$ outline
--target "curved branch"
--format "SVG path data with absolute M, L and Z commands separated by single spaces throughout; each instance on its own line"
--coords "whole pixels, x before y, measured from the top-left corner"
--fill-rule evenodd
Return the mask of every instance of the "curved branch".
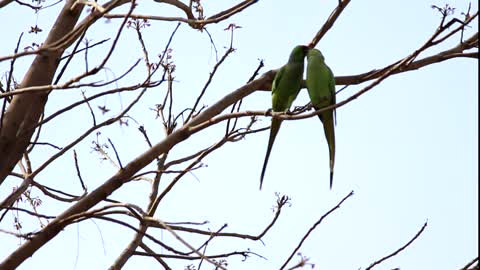
M 160 3 L 164 3 L 172 5 L 182 10 L 186 14 L 187 18 L 191 20 L 195 20 L 195 17 L 191 10 L 188 6 L 181 2 L 177 0 L 153 0 L 156 2 Z
M 150 15 L 133 14 L 128 17 L 135 19 L 142 19 L 164 21 L 181 22 L 189 24 L 192 28 L 202 30 L 207 24 L 217 23 L 225 20 L 236 14 L 241 12 L 245 9 L 254 4 L 258 2 L 258 0 L 246 0 L 228 9 L 211 16 L 206 19 L 199 19 L 195 18 L 188 6 L 178 1 L 174 0 L 154 0 L 157 2 L 161 2 L 170 4 L 176 6 L 181 9 L 187 14 L 187 18 L 179 17 L 173 17 Z M 104 17 L 109 18 L 121 18 L 125 17 L 125 14 L 105 14 Z
M 169 228 L 176 231 L 182 231 L 202 235 L 206 235 L 214 237 L 220 236 L 221 237 L 232 237 L 244 239 L 255 240 L 253 241 L 259 240 L 271 229 L 279 217 L 283 206 L 288 203 L 289 199 L 286 195 L 277 200 L 276 212 L 272 220 L 259 235 L 255 236 L 246 234 L 233 233 L 223 232 L 214 232 L 208 231 L 192 228 L 173 225 L 168 225 Z M 145 217 L 143 220 L 148 226 L 163 229 L 167 229 L 164 222 L 162 222 L 152 217 Z
M 423 226 L 421 228 L 412 239 L 403 246 L 398 249 L 392 253 L 378 260 L 373 263 L 367 268 L 364 270 L 369 270 L 371 269 L 377 265 L 390 258 L 395 256 L 406 248 L 416 240 L 423 232 L 427 225 L 427 222 L 425 222 Z

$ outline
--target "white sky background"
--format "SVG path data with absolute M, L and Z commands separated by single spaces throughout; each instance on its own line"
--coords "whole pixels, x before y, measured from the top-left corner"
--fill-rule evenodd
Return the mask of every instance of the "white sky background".
M 259 234 L 273 217 L 274 192 L 290 195 L 292 206 L 284 208 L 279 221 L 261 242 L 218 239 L 209 244 L 207 253 L 238 251 L 248 248 L 269 260 L 253 256 L 243 263 L 240 257 L 229 259 L 229 269 L 278 269 L 308 229 L 324 214 L 352 190 L 356 193 L 321 224 L 304 244 L 301 251 L 319 269 L 355 269 L 368 267 L 374 261 L 392 252 L 409 241 L 428 219 L 426 231 L 408 249 L 381 265 L 377 269 L 459 269 L 478 254 L 478 59 L 453 59 L 418 70 L 393 76 L 360 98 L 338 109 L 336 132 L 337 150 L 333 191 L 328 188 L 328 152 L 321 124 L 317 117 L 296 121 L 284 121 L 274 146 L 262 191 L 257 190 L 269 132 L 252 135 L 237 143 L 230 143 L 206 158 L 207 167 L 186 175 L 167 197 L 157 212 L 160 219 L 168 221 L 211 221 L 207 227 L 215 231 L 227 222 L 226 232 Z M 357 1 L 353 0 L 318 46 L 335 75 L 354 75 L 382 67 L 404 57 L 423 44 L 438 26 L 440 15 L 430 5 L 444 6 L 444 1 Z M 230 41 L 230 33 L 222 30 L 231 22 L 243 27 L 235 31 L 234 42 L 236 50 L 219 70 L 202 103 L 208 105 L 245 84 L 258 65 L 258 59 L 265 59 L 264 72 L 284 65 L 293 46 L 310 42 L 338 1 L 271 1 L 263 0 L 226 21 L 208 26 L 221 57 Z M 21 265 L 20 269 L 106 269 L 133 237 L 133 231 L 99 221 L 87 221 L 68 228 Z M 206 34 L 182 25 L 173 40 L 173 60 L 177 67 L 174 89 L 176 113 L 193 104 L 215 62 L 215 53 Z M 13 4 L 0 10 L 0 27 L 3 38 L 0 48 L 0 56 L 12 54 L 20 32 L 25 31 L 21 49 L 33 42 L 42 43 L 61 5 L 42 11 L 37 16 L 29 9 Z M 41 139 L 63 147 L 92 125 L 92 120 L 85 105 L 45 125 Z M 99 138 L 103 144 L 109 138 L 115 143 L 124 165 L 148 149 L 133 120 L 128 127 L 115 124 L 103 130 Z M 91 150 L 94 133 L 76 147 L 84 179 L 91 192 L 117 170 Z M 119 46 L 107 65 L 111 71 L 101 72 L 94 79 L 102 80 L 120 75 L 143 54 L 133 30 L 127 29 L 122 35 Z M 37 182 L 77 194 L 81 193 L 70 151 L 69 152 L 36 178 Z M 163 140 L 162 126 L 150 108 L 162 102 L 166 84 L 150 91 L 129 115 L 146 128 L 153 143 Z M 152 60 L 162 51 L 176 23 L 151 21 L 152 26 L 144 30 L 146 45 Z M 171 158 L 184 156 L 197 151 L 222 138 L 224 124 L 192 137 L 172 150 Z M 148 201 L 149 186 L 146 182 L 127 183 L 111 197 L 144 206 Z M 104 116 L 96 109 L 97 121 L 113 116 L 137 95 L 123 94 L 99 99 L 91 106 L 106 105 L 112 110 Z M 79 90 L 57 91 L 50 96 L 46 111 L 48 115 L 81 98 Z M 114 36 L 120 21 L 116 19 L 107 24 L 100 20 L 86 35 L 92 42 Z M 244 99 L 243 110 L 265 110 L 271 107 L 270 93 L 259 91 Z M 182 16 L 177 10 L 149 1 L 142 1 L 136 12 L 164 16 Z M 134 257 L 123 269 L 152 269 L 159 266 L 153 258 Z M 2 259 L 17 247 L 19 239 L 0 233 L 0 255 Z M 238 2 L 202 0 L 207 17 Z M 33 190 L 44 202 L 39 211 L 45 214 L 58 214 L 67 204 L 53 204 L 38 191 Z M 57 151 L 37 145 L 37 151 L 32 154 L 33 166 L 38 166 Z M 109 47 L 104 44 L 89 51 L 89 64 L 92 68 L 102 60 Z M 64 76 L 63 81 L 84 71 L 82 54 Z M 16 79 L 20 82 L 32 58 L 21 58 L 15 69 Z M 146 72 L 141 66 L 118 86 L 136 83 Z M 0 188 L 2 198 L 21 182 L 10 177 Z M 459 42 L 458 36 L 437 49 L 428 51 L 419 58 L 450 48 Z M 450 1 L 458 16 L 468 8 L 468 1 Z M 357 92 L 364 85 L 348 87 L 336 99 L 342 100 Z M 166 243 L 177 243 L 171 235 L 149 230 Z M 293 105 L 305 105 L 308 101 L 307 91 L 303 90 Z M 37 221 L 24 217 L 24 232 L 39 225 Z M 10 213 L 0 228 L 13 231 L 12 217 Z M 29 27 L 36 24 L 45 31 L 37 35 L 27 34 Z M 464 36 L 469 37 L 478 30 L 477 20 Z M 270 117 L 261 117 L 257 127 L 269 125 Z M 8 71 L 9 61 L 0 62 L 2 72 Z M 98 89 L 86 89 L 88 96 L 98 93 Z M 192 261 L 174 266 L 178 270 Z M 478 4 L 472 3 L 475 12 Z

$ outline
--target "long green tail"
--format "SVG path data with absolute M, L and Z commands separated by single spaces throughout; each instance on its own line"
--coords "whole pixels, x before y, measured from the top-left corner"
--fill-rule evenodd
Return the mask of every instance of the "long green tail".
M 323 123 L 325 136 L 328 144 L 329 149 L 330 167 L 330 189 L 332 188 L 333 182 L 334 167 L 335 155 L 335 138 L 334 123 L 334 119 L 332 111 L 327 111 L 327 112 L 320 114 L 319 117 L 322 122 Z
M 278 119 L 272 118 L 272 121 L 270 131 L 270 135 L 265 158 L 261 174 L 260 183 L 260 191 L 262 188 L 262 186 L 265 173 L 269 158 L 272 148 L 274 142 L 281 125 L 282 120 Z

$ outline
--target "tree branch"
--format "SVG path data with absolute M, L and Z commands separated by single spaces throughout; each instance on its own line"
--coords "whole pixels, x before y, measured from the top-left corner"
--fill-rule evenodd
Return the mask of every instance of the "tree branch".
M 418 238 L 422 233 L 426 227 L 427 226 L 427 222 L 425 222 L 423 226 L 421 228 L 412 239 L 403 246 L 398 249 L 392 253 L 378 260 L 373 263 L 368 267 L 364 270 L 369 270 L 388 259 L 393 257 L 400 253 L 400 252 L 404 250 Z

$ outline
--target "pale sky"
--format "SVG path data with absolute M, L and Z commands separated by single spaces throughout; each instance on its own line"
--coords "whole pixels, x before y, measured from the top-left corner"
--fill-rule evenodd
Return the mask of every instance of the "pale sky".
M 300 251 L 318 269 L 363 269 L 407 243 L 428 220 L 426 231 L 408 248 L 375 269 L 459 269 L 478 255 L 478 59 L 453 59 L 417 70 L 392 76 L 366 94 L 337 110 L 335 175 L 332 191 L 328 186 L 328 151 L 321 124 L 317 117 L 283 123 L 274 145 L 262 190 L 257 190 L 269 132 L 253 134 L 236 143 L 229 143 L 203 160 L 207 166 L 186 175 L 165 199 L 156 217 L 165 221 L 211 222 L 204 229 L 217 230 L 227 222 L 225 231 L 258 235 L 273 217 L 272 207 L 276 202 L 275 191 L 292 197 L 291 206 L 284 208 L 277 223 L 261 241 L 217 239 L 208 246 L 207 253 L 221 253 L 248 249 L 268 259 L 253 256 L 242 262 L 242 257 L 229 258 L 229 269 L 278 269 L 312 225 L 352 190 L 356 194 L 323 221 L 306 241 Z M 263 0 L 225 21 L 207 26 L 221 57 L 230 42 L 230 33 L 224 30 L 231 22 L 243 27 L 235 31 L 234 44 L 236 50 L 219 70 L 201 103 L 207 106 L 246 83 L 262 58 L 266 64 L 261 73 L 284 65 L 292 47 L 310 42 L 338 1 L 285 1 Z M 334 74 L 338 76 L 358 74 L 393 63 L 411 53 L 426 41 L 438 26 L 440 15 L 431 5 L 445 6 L 443 1 L 392 1 L 370 0 L 351 2 L 334 26 L 318 44 Z M 107 269 L 135 234 L 127 229 L 96 220 L 70 226 L 21 265 L 18 269 Z M 171 43 L 173 60 L 176 65 L 174 92 L 176 113 L 192 105 L 216 62 L 214 51 L 207 34 L 182 25 Z M 114 142 L 124 165 L 145 151 L 147 146 L 137 129 L 139 124 L 145 126 L 153 143 L 163 140 L 162 124 L 150 109 L 163 101 L 165 84 L 148 92 L 130 113 L 129 127 L 113 125 L 101 130 L 100 141 L 107 144 L 107 137 Z M 39 12 L 38 16 L 27 8 L 14 3 L 0 10 L 0 26 L 3 38 L 0 56 L 12 54 L 21 31 L 25 32 L 21 48 L 34 42 L 42 43 L 61 5 Z M 45 126 L 40 139 L 63 147 L 93 125 L 87 106 L 81 106 Z M 116 169 L 91 149 L 96 134 L 90 134 L 76 149 L 88 189 L 92 191 L 115 173 Z M 94 79 L 105 80 L 122 74 L 143 54 L 133 30 L 126 29 L 106 71 L 98 74 Z M 70 151 L 35 179 L 46 185 L 77 194 L 81 193 Z M 223 136 L 226 125 L 222 124 L 193 136 L 173 149 L 170 158 L 186 156 L 212 144 Z M 152 21 L 150 27 L 144 30 L 144 38 L 153 60 L 162 52 L 176 23 Z M 148 182 L 131 182 L 113 194 L 112 198 L 146 206 L 150 189 Z M 136 92 L 99 98 L 91 106 L 106 105 L 112 110 L 104 116 L 96 109 L 98 121 L 115 115 L 135 97 Z M 47 116 L 82 97 L 78 89 L 51 93 L 46 110 Z M 120 19 L 107 23 L 102 19 L 86 34 L 91 43 L 115 36 Z M 271 107 L 270 92 L 258 91 L 245 98 L 242 110 L 266 110 Z M 141 1 L 137 12 L 161 16 L 182 16 L 180 12 L 151 1 Z M 44 201 L 38 212 L 55 216 L 68 205 L 54 203 L 34 188 L 33 193 Z M 156 269 L 161 266 L 152 258 L 133 257 L 123 269 Z M 1 233 L 0 258 L 4 258 L 16 248 L 20 240 Z M 205 15 L 209 16 L 238 2 L 203 0 Z M 38 146 L 32 157 L 33 166 L 38 166 L 57 151 L 51 148 Z M 105 45 L 89 50 L 89 66 L 94 66 L 103 58 L 109 47 Z M 459 35 L 422 55 L 419 59 L 450 48 L 458 43 Z M 17 61 L 15 77 L 20 82 L 32 58 L 22 58 Z M 65 74 L 64 81 L 85 71 L 81 57 Z M 142 67 L 121 81 L 118 86 L 136 83 L 146 72 Z M 176 247 L 183 247 L 167 232 L 152 230 L 151 234 Z M 21 182 L 9 177 L 0 188 L 1 199 Z M 358 86 L 351 86 L 337 96 L 337 101 L 344 100 L 366 86 L 368 82 Z M 455 17 L 468 8 L 468 1 L 459 0 L 451 4 L 456 8 Z M 38 221 L 24 217 L 24 233 L 38 226 Z M 309 102 L 306 91 L 302 90 L 293 106 L 300 106 Z M 13 231 L 12 216 L 10 212 L 0 228 Z M 466 38 L 478 31 L 478 18 L 465 33 Z M 45 30 L 37 35 L 26 33 L 36 23 Z M 115 86 L 86 90 L 87 97 Z M 270 117 L 260 117 L 257 128 L 269 125 Z M 2 74 L 8 71 L 9 61 L 0 62 Z M 195 244 L 204 241 L 180 234 Z M 194 262 L 171 264 L 177 269 Z M 159 246 L 149 243 L 158 252 L 164 252 Z M 478 3 L 473 3 L 472 11 L 478 10 Z M 201 269 L 212 269 L 204 262 Z M 296 255 L 290 266 L 299 261 Z

